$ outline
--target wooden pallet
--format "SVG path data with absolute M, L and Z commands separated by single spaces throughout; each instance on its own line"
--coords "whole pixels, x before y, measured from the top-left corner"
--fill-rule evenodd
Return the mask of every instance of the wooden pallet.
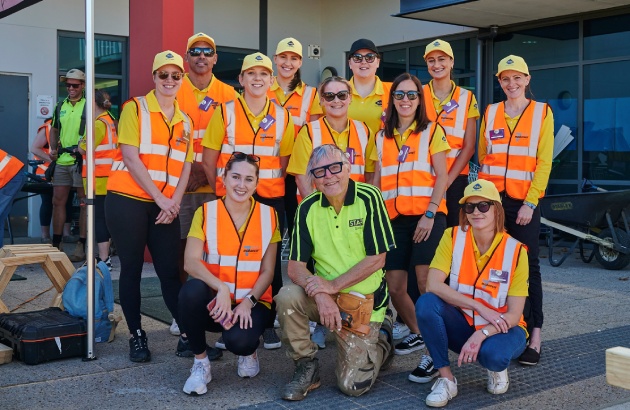
M 630 389 L 630 349 L 623 347 L 614 347 L 606 350 L 606 379 L 608 384 L 626 389 Z
M 56 294 L 51 303 L 53 307 L 62 307 L 62 293 L 65 285 L 75 271 L 75 268 L 65 253 L 60 251 L 49 244 L 37 244 L 35 245 L 8 245 L 0 249 L 0 313 L 9 313 L 9 310 L 2 300 L 2 296 L 11 278 L 18 267 L 23 265 L 34 264 L 40 264 L 55 288 Z

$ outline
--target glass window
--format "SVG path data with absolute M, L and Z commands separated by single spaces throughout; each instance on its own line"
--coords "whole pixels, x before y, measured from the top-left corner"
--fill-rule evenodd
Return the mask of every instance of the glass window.
M 381 54 L 381 58 L 380 65 L 377 71 L 377 74 L 382 81 L 392 81 L 399 75 L 406 72 L 407 65 L 406 56 L 407 48 L 388 51 L 383 51 Z
M 238 80 L 238 79 L 245 56 L 256 52 L 256 50 L 240 49 L 221 46 L 218 46 L 218 64 L 214 66 L 213 73 L 218 79 L 234 87 L 238 90 L 242 89 Z
M 477 51 L 476 44 L 476 39 L 472 38 L 457 40 L 448 41 L 453 50 L 454 60 L 453 78 L 456 84 L 474 91 L 476 68 Z M 425 46 L 409 47 L 410 57 L 409 72 L 415 75 L 424 83 L 431 80 L 424 58 Z
M 624 15 L 614 16 L 591 20 L 584 21 L 584 55 L 585 59 L 594 59 L 630 55 L 630 13 Z

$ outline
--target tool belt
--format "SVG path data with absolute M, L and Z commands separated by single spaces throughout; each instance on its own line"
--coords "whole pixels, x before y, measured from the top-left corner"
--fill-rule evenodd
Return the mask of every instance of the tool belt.
M 363 295 L 364 297 L 357 296 L 351 293 L 339 293 L 336 298 L 336 302 L 339 308 L 342 320 L 343 327 L 354 333 L 361 335 L 367 335 L 370 333 L 370 329 L 369 325 L 374 305 L 374 294 Z

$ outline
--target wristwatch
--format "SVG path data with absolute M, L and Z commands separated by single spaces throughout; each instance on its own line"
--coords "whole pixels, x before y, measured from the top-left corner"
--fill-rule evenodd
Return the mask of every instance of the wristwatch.
M 534 204 L 527 201 L 524 201 L 523 204 L 528 207 L 532 209 L 533 210 L 537 209 L 536 208 L 536 204 L 535 206 Z
M 486 338 L 489 337 L 489 331 L 487 329 L 483 328 L 482 330 L 481 328 L 482 333 L 484 334 Z
M 428 210 L 425 213 L 425 217 L 427 217 L 429 219 L 433 219 L 435 217 L 435 213 Z
M 257 306 L 255 305 L 259 302 L 258 301 L 255 296 L 249 294 L 245 297 L 252 303 L 252 307 Z

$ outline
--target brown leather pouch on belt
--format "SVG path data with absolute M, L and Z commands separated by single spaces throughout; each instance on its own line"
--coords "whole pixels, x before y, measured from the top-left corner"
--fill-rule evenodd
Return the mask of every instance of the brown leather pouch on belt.
M 344 327 L 353 332 L 361 335 L 365 335 L 369 334 L 370 330 L 369 324 L 373 309 L 374 300 L 373 299 L 373 294 L 365 295 L 365 298 L 360 297 L 349 293 L 339 293 L 336 298 L 336 302 L 341 312 L 347 314 L 341 316 L 347 319 L 343 320 Z

